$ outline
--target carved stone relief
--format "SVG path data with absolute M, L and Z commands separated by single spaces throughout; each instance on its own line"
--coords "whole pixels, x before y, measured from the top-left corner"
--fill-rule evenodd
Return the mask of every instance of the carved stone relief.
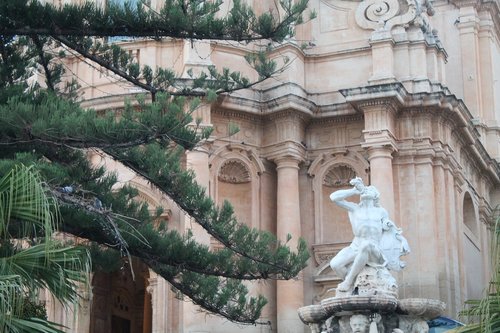
M 251 177 L 249 171 L 244 163 L 240 161 L 236 160 L 229 160 L 224 163 L 220 169 L 218 177 L 219 181 L 236 184 L 251 182 Z
M 338 165 L 329 170 L 325 176 L 323 180 L 323 185 L 331 187 L 339 187 L 348 186 L 350 180 L 357 176 L 356 175 L 355 171 L 350 167 L 346 165 Z
M 330 261 L 340 250 L 350 243 L 335 243 L 333 244 L 323 244 L 313 245 L 313 254 L 317 267 L 325 263 Z M 321 270 L 318 274 L 322 274 Z

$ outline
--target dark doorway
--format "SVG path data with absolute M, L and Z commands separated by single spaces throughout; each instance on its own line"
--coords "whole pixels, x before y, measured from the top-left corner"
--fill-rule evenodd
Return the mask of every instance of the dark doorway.
M 131 325 L 130 320 L 113 315 L 112 318 L 112 328 L 111 333 L 131 333 Z

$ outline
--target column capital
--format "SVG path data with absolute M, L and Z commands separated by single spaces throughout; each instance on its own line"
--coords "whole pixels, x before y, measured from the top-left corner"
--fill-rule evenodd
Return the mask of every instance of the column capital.
M 265 158 L 277 164 L 278 168 L 280 167 L 291 166 L 295 165 L 297 168 L 300 163 L 305 161 L 306 149 L 302 144 L 292 141 L 285 141 L 268 148 L 264 153 Z
M 367 150 L 371 148 L 375 149 L 384 147 L 388 147 L 385 149 L 392 149 L 391 153 L 398 150 L 396 140 L 394 136 L 390 130 L 386 129 L 382 130 L 364 130 L 363 132 L 365 141 L 360 145 Z
M 368 155 L 368 160 L 370 161 L 377 158 L 388 158 L 392 159 L 393 158 L 392 153 L 398 150 L 391 144 L 385 144 L 387 145 L 382 145 L 370 146 L 366 148 Z
M 282 156 L 277 158 L 274 161 L 277 166 L 276 169 L 287 168 L 293 168 L 298 170 L 299 168 L 299 164 L 303 161 L 294 156 Z

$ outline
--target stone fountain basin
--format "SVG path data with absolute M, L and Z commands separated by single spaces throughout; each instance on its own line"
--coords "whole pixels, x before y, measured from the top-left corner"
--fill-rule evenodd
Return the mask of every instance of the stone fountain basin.
M 307 324 L 312 323 L 317 323 L 322 321 L 328 318 L 329 316 L 321 305 L 310 305 L 308 306 L 302 307 L 298 309 L 298 313 L 300 318 L 303 322 Z
M 335 297 L 325 299 L 321 301 L 321 305 L 329 316 L 342 314 L 347 312 L 362 311 L 366 311 L 386 313 L 395 311 L 398 305 L 398 302 L 396 298 L 388 296 L 376 295 L 378 296 L 357 296 Z
M 444 302 L 437 300 L 433 299 L 417 298 L 409 298 L 407 299 L 402 299 L 398 300 L 397 308 L 400 313 L 408 315 L 422 318 L 428 320 L 435 318 L 443 314 L 446 306 Z

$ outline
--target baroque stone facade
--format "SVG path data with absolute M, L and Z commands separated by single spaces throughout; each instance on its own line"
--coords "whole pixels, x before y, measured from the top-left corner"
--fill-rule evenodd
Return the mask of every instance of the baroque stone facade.
M 447 303 L 446 314 L 455 318 L 465 299 L 479 297 L 488 280 L 490 269 L 488 241 L 489 230 L 500 195 L 500 9 L 498 1 L 484 0 L 362 0 L 310 0 L 310 7 L 318 13 L 318 18 L 296 28 L 296 36 L 276 49 L 276 57 L 287 56 L 292 60 L 282 74 L 259 85 L 255 89 L 219 96 L 217 101 L 196 111 L 204 126 L 214 127 L 213 138 L 202 147 L 186 154 L 186 166 L 196 171 L 197 179 L 217 202 L 230 199 L 240 220 L 250 226 L 273 231 L 282 239 L 290 232 L 296 240 L 300 235 L 308 241 L 312 255 L 309 265 L 296 280 L 252 284 L 251 289 L 264 295 L 270 300 L 262 315 L 272 326 L 242 327 L 199 313 L 194 305 L 178 300 L 166 283 L 151 272 L 140 273 L 144 284 L 131 288 L 143 305 L 141 315 L 143 327 L 129 332 L 304 332 L 308 330 L 297 317 L 297 309 L 308 304 L 316 304 L 329 296 L 339 281 L 327 263 L 353 237 L 346 213 L 329 201 L 328 194 L 347 185 L 348 180 L 357 175 L 380 190 L 383 205 L 397 224 L 402 227 L 412 248 L 405 271 L 398 276 L 400 298 L 436 298 Z M 244 62 L 245 47 L 223 42 L 165 40 L 161 42 L 137 40 L 121 42 L 135 56 L 140 64 L 171 66 L 179 73 L 201 70 L 209 65 L 237 67 L 251 77 L 255 77 Z M 98 109 L 122 107 L 125 96 L 137 93 L 136 88 L 111 80 L 74 57 L 68 64 L 81 80 L 84 106 Z M 151 207 L 166 207 L 165 220 L 179 230 L 192 229 L 200 241 L 215 247 L 219 245 L 186 217 L 170 202 L 120 166 L 93 156 L 94 161 L 119 171 L 121 180 L 135 183 Z M 70 312 L 65 318 L 57 306 L 50 302 L 51 319 L 61 320 L 75 332 L 101 333 L 92 328 L 96 318 L 84 303 L 75 318 Z M 270 0 L 247 0 L 259 11 L 266 11 L 274 5 Z M 103 276 L 93 289 L 112 288 Z M 103 325 L 111 325 L 114 312 L 110 309 Z M 241 128 L 237 134 L 229 136 L 231 125 Z M 111 296 L 121 292 L 113 289 Z

